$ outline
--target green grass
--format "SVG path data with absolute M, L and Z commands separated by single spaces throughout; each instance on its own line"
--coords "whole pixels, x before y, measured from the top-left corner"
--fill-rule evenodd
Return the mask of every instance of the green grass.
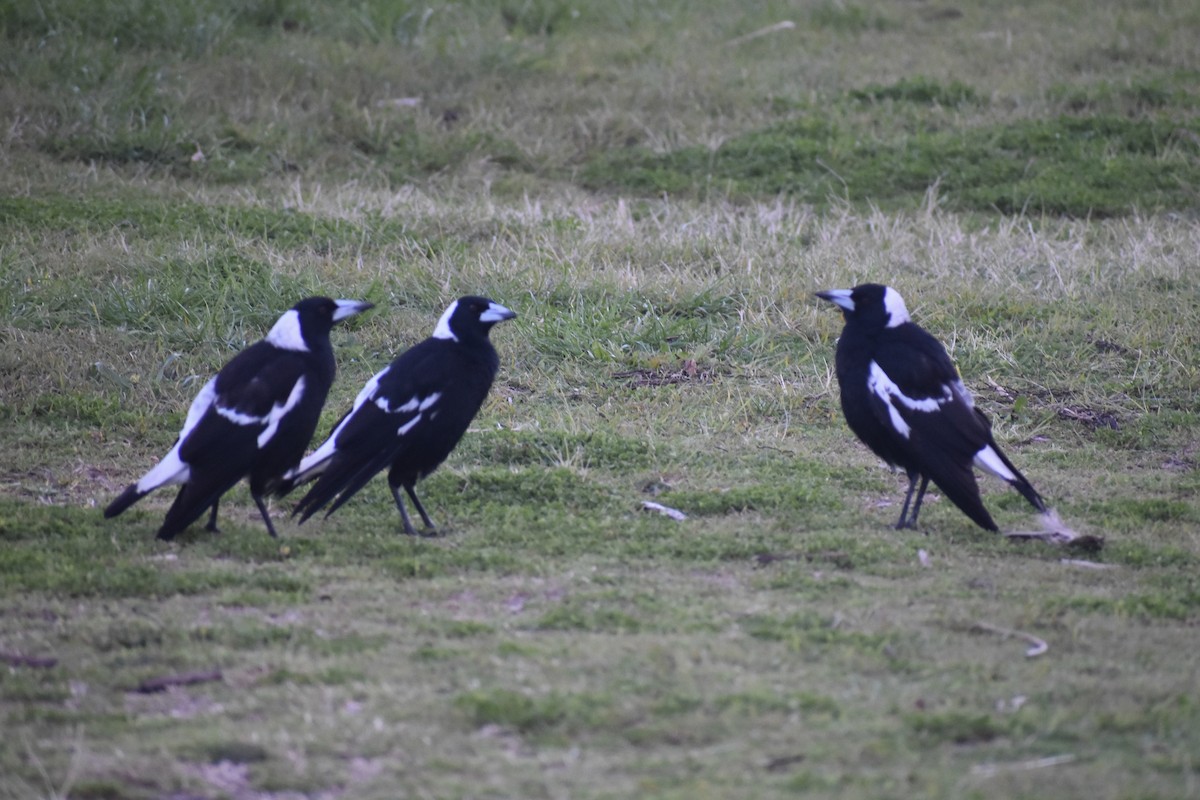
M 1192 187 L 1200 180 L 1200 127 L 1191 119 L 1156 118 L 1138 119 L 1094 114 L 994 124 L 976 128 L 927 130 L 925 119 L 912 119 L 917 128 L 909 130 L 903 119 L 891 136 L 864 138 L 875 132 L 829 124 L 824 110 L 809 109 L 800 119 L 732 139 L 714 151 L 699 146 L 659 155 L 642 150 L 599 159 L 583 172 L 585 185 L 653 193 L 748 197 L 778 194 L 793 195 L 808 203 L 826 205 L 831 198 L 857 203 L 870 201 L 886 207 L 910 207 L 931 187 L 936 187 L 943 205 L 953 210 L 1100 217 L 1140 212 L 1182 211 L 1194 207 L 1198 197 Z M 898 97 L 897 102 L 935 102 L 909 98 L 973 96 L 969 87 L 899 84 L 869 93 L 872 98 Z
M 824 3 L 306 2 L 248 3 L 0 3 L 0 657 L 0 796 L 70 798 L 333 796 L 539 797 L 1176 798 L 1196 791 L 1200 519 L 1200 282 L 1195 275 L 1200 147 L 1195 51 L 1200 15 L 1191 3 Z M 297 526 L 278 503 L 279 542 L 268 538 L 244 486 L 227 496 L 220 536 L 193 528 L 168 545 L 153 540 L 169 497 L 155 495 L 114 521 L 99 510 L 169 447 L 199 384 L 308 293 L 370 299 L 378 308 L 334 332 L 339 372 L 319 433 L 324 434 L 370 374 L 428 332 L 449 299 L 466 292 L 490 295 L 521 315 L 493 332 L 503 363 L 494 391 L 461 446 L 420 491 L 443 537 L 407 539 L 381 478 L 331 518 Z M 989 536 L 931 496 L 918 533 L 891 530 L 905 484 L 853 441 L 841 418 L 831 360 L 841 320 L 811 292 L 868 280 L 896 285 L 916 319 L 945 341 L 1006 451 L 1074 529 L 1106 538 L 1098 555 Z M 1037 527 L 1022 498 L 985 479 L 985 501 L 1007 532 Z M 216 669 L 221 679 L 143 694 L 143 680 Z M 641 509 L 646 499 L 686 512 L 682 523 Z M 994 630 L 1033 634 L 1049 651 L 1030 659 L 1027 641 Z

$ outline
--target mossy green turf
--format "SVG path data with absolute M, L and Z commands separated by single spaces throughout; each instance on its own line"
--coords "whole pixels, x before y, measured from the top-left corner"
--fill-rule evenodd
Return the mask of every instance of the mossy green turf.
M 27 797 L 1010 797 L 1175 798 L 1195 793 L 1200 735 L 1200 491 L 1197 54 L 1200 14 L 1193 3 L 764 3 L 674 2 L 256 3 L 0 2 L 0 541 L 0 796 Z M 222 503 L 223 534 L 192 529 L 171 545 L 152 538 L 169 497 L 155 495 L 114 521 L 99 509 L 169 447 L 201 382 L 306 293 L 370 299 L 378 310 L 334 331 L 340 373 L 318 433 L 325 433 L 371 373 L 428 332 L 449 299 L 466 292 L 490 295 L 521 315 L 492 334 L 504 363 L 494 391 L 456 453 L 420 490 L 444 536 L 405 538 L 381 478 L 332 517 L 296 526 L 277 503 L 281 540 L 269 539 L 243 486 Z M 811 292 L 865 280 L 893 282 L 918 320 L 945 341 L 1005 449 L 1072 528 L 1107 540 L 1099 555 L 983 534 L 943 500 L 929 499 L 920 533 L 892 531 L 903 488 L 844 428 L 831 366 L 841 319 Z M 1024 500 L 985 478 L 986 501 L 1006 531 L 1037 528 Z M 145 693 L 144 680 L 216 670 L 221 679 Z M 641 508 L 647 499 L 687 513 L 682 523 Z

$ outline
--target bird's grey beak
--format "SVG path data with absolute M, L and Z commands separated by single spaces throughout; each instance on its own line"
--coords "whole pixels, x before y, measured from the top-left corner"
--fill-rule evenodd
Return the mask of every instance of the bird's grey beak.
M 854 302 L 851 298 L 852 290 L 848 289 L 834 289 L 815 293 L 817 297 L 834 303 L 847 312 L 852 312 L 856 309 Z
M 374 304 L 366 301 L 360 301 L 341 299 L 335 301 L 336 308 L 333 314 L 333 322 L 339 322 L 357 314 L 370 309 L 374 307 Z
M 495 323 L 515 318 L 516 313 L 501 305 L 493 302 L 489 306 L 479 317 L 480 321 L 486 323 Z

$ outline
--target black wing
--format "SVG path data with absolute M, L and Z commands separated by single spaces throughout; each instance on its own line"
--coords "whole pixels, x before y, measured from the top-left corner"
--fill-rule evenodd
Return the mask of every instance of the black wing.
M 994 531 L 996 525 L 982 503 L 973 467 L 976 455 L 992 443 L 990 428 L 985 417 L 974 408 L 973 399 L 963 384 L 947 353 L 936 339 L 915 326 L 901 326 L 889 342 L 880 345 L 871 366 L 871 406 L 877 417 L 905 440 L 905 448 L 921 474 L 931 479 L 954 504 L 981 527 Z
M 393 462 L 412 440 L 418 427 L 428 423 L 441 410 L 438 406 L 447 392 L 453 390 L 449 367 L 453 362 L 451 346 L 437 340 L 427 339 L 402 354 L 385 369 L 375 376 L 356 400 L 355 407 L 338 425 L 331 436 L 313 455 L 319 461 L 328 460 L 317 481 L 296 506 L 302 522 L 337 497 L 328 513 L 332 513 L 366 484 L 373 476 Z
M 168 512 L 159 533 L 160 538 L 170 538 L 188 526 L 250 471 L 260 450 L 273 436 L 283 415 L 298 403 L 303 394 L 304 361 L 302 357 L 260 342 L 242 352 L 226 365 L 217 376 L 214 400 L 179 445 L 178 458 L 189 466 L 190 476 Z

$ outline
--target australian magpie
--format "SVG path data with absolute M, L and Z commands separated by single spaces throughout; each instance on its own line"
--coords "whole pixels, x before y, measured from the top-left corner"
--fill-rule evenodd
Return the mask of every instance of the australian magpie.
M 336 370 L 329 334 L 334 324 L 374 306 L 368 302 L 313 297 L 303 300 L 281 316 L 264 338 L 234 356 L 201 390 L 192 403 L 179 436 L 166 456 L 137 482 L 128 486 L 103 512 L 107 519 L 119 514 L 153 490 L 169 484 L 183 484 L 156 535 L 168 541 L 211 508 L 207 529 L 215 531 L 219 498 L 242 478 L 249 477 L 251 494 L 272 537 L 277 536 L 262 497 L 299 461 L 313 435 Z
M 398 489 L 403 488 L 425 525 L 427 535 L 437 531 L 414 491 L 415 484 L 438 467 L 458 443 L 488 394 L 499 367 L 499 358 L 487 335 L 494 324 L 517 316 L 510 310 L 484 297 L 465 296 L 452 303 L 440 318 L 431 337 L 409 348 L 368 381 L 325 442 L 288 475 L 280 488 L 281 495 L 300 483 L 318 479 L 295 507 L 301 522 L 332 502 L 325 516 L 333 513 L 380 471 L 389 466 L 388 482 L 407 535 L 416 534 Z
M 894 288 L 876 284 L 865 284 L 852 288 L 817 292 L 817 296 L 838 305 L 844 313 L 845 326 L 836 349 L 836 371 L 841 393 L 841 405 L 848 424 L 857 437 L 886 462 L 905 471 L 910 482 L 896 528 L 915 527 L 922 499 L 930 480 L 961 510 L 979 526 L 992 531 L 999 530 L 982 502 L 972 465 L 1007 481 L 1040 512 L 1047 511 L 1043 499 L 996 445 L 988 418 L 976 407 L 948 354 L 938 340 L 911 321 L 903 299 Z

